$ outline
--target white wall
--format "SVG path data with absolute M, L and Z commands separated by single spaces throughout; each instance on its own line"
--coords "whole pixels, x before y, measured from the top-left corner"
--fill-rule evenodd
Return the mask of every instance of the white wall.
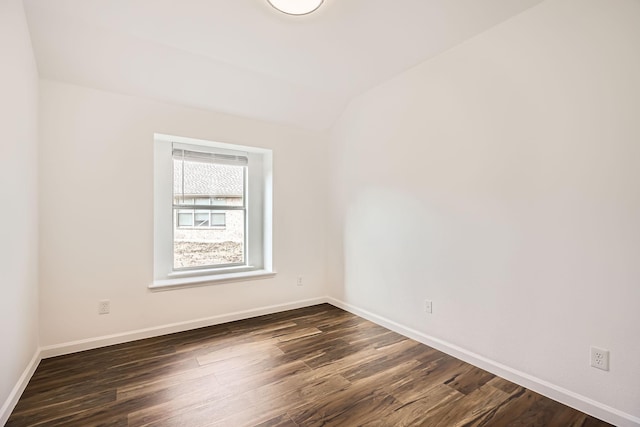
M 326 135 L 215 113 L 191 109 L 43 80 L 40 87 L 41 119 L 40 171 L 41 199 L 41 261 L 40 265 L 41 343 L 44 347 L 132 331 L 325 296 L 325 212 L 317 206 L 326 206 Z M 275 278 L 158 292 L 146 289 L 153 279 L 153 132 L 273 149 L 274 160 L 274 266 L 278 273 Z M 96 314 L 100 299 L 111 299 L 111 315 Z M 304 286 L 296 287 L 296 277 L 303 274 Z
M 2 140 L 0 162 L 0 222 L 2 226 L 0 233 L 0 288 L 2 292 L 0 299 L 0 337 L 2 344 L 0 355 L 0 407 L 11 404 L 12 390 L 36 353 L 38 344 L 37 247 L 38 220 L 37 197 L 37 139 L 38 77 L 21 0 L 0 0 L 0 56 L 2 63 L 0 67 L 0 133 Z M 3 410 L 0 410 L 0 424 L 2 424 Z
M 340 153 L 332 170 L 328 273 L 333 297 L 567 390 L 636 417 L 640 417 L 640 118 L 640 2 L 632 0 L 550 0 L 400 75 L 354 100 L 332 133 L 330 150 Z M 608 373 L 589 367 L 589 349 L 592 344 L 611 350 L 611 369 Z M 424 314 L 424 299 L 433 299 L 433 315 Z

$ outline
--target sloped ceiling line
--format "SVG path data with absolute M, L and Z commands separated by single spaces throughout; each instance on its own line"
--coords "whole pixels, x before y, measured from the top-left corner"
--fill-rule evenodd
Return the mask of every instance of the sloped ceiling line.
M 287 16 L 276 11 L 263 0 L 183 0 L 179 2 L 167 0 L 24 0 L 35 53 L 41 77 L 124 94 L 139 96 L 314 130 L 325 130 L 333 124 L 353 97 L 405 70 L 537 4 L 542 0 L 430 0 L 329 0 L 314 14 L 303 16 Z

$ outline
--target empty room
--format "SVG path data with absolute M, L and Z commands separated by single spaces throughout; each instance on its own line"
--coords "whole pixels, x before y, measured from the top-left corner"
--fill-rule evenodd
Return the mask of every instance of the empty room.
M 603 426 L 640 427 L 640 302 L 640 0 L 0 0 L 0 132 L 3 136 L 0 175 L 2 230 L 0 241 L 0 426 Z

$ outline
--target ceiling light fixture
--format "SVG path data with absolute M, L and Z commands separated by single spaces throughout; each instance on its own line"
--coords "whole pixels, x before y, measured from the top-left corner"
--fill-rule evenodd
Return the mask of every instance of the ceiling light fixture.
M 294 15 L 303 15 L 311 13 L 318 9 L 322 4 L 324 0 L 267 0 L 271 6 L 280 11 L 287 14 Z

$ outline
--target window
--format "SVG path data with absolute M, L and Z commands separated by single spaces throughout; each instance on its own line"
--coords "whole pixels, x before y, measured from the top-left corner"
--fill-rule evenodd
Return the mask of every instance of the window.
M 271 257 L 271 150 L 155 134 L 154 149 L 154 281 L 152 288 L 239 279 L 256 276 L 273 275 Z
M 176 225 L 173 230 L 173 270 L 204 269 L 216 267 L 245 265 L 245 247 L 247 223 L 246 180 L 248 165 L 248 154 L 243 152 L 228 153 L 224 154 L 217 150 L 213 151 L 209 148 L 173 143 L 172 147 L 173 179 L 173 213 Z M 227 228 L 227 216 L 231 219 Z

